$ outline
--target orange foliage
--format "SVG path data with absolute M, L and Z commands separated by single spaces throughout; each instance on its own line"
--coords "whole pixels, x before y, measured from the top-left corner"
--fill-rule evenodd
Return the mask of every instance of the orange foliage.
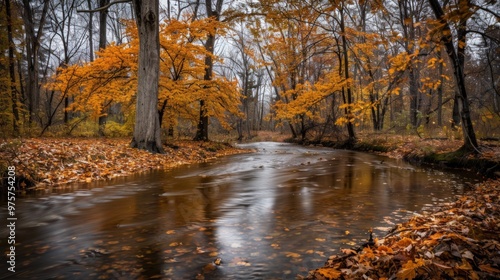
M 195 124 L 199 110 L 197 101 L 202 99 L 206 100 L 208 114 L 219 119 L 222 124 L 228 124 L 225 120 L 227 113 L 238 114 L 239 95 L 236 83 L 223 78 L 218 77 L 211 81 L 204 81 L 203 76 L 205 69 L 204 61 L 206 56 L 211 56 L 200 42 L 216 30 L 223 30 L 221 23 L 210 19 L 190 20 L 178 20 L 172 19 L 163 22 L 160 26 L 160 56 L 159 109 L 166 124 L 175 126 L 178 118 L 191 119 Z M 127 35 L 130 42 L 120 45 L 112 44 L 99 52 L 96 61 L 61 67 L 50 86 L 52 89 L 67 93 L 75 99 L 69 110 L 86 113 L 97 119 L 106 107 L 114 103 L 121 103 L 124 113 L 133 113 L 135 109 L 135 98 L 137 86 L 138 41 L 137 30 L 133 20 L 127 23 Z

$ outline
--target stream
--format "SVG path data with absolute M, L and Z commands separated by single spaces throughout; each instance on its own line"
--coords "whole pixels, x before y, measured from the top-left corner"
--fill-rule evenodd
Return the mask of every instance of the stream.
M 462 194 L 465 183 L 476 183 L 474 178 L 410 165 L 404 162 L 366 153 L 270 142 L 260 142 L 238 146 L 257 149 L 254 153 L 229 156 L 208 162 L 102 182 L 75 186 L 68 190 L 53 190 L 43 194 L 34 194 L 16 200 L 16 272 L 12 273 L 5 268 L 0 271 L 0 279 L 293 279 L 298 275 L 307 275 L 308 271 L 322 265 L 330 255 L 338 254 L 341 248 L 357 247 L 368 239 L 368 229 L 373 228 L 375 237 L 381 237 L 396 224 L 403 221 L 416 212 L 425 211 L 454 199 L 454 195 Z M 3 226 L 0 230 L 2 248 L 7 248 L 8 229 Z M 6 221 L 7 204 L 4 198 L 0 219 Z

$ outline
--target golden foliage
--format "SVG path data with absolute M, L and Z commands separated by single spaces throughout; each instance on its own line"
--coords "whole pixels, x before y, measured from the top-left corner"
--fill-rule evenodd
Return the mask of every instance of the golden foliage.
M 205 57 L 212 56 L 200 42 L 209 35 L 217 31 L 223 32 L 224 26 L 219 22 L 211 19 L 189 20 L 178 20 L 172 19 L 163 22 L 160 26 L 160 58 L 159 109 L 164 119 L 164 124 L 175 125 L 178 118 L 190 119 L 195 123 L 200 109 L 197 100 L 206 100 L 208 116 L 216 117 L 222 124 L 227 124 L 226 120 L 227 114 L 238 114 L 239 95 L 236 83 L 223 78 L 216 77 L 211 81 L 205 81 L 203 77 L 205 70 Z M 123 111 L 127 114 L 133 113 L 135 109 L 135 98 L 137 86 L 138 42 L 137 30 L 133 21 L 127 21 L 127 36 L 130 42 L 120 45 L 112 44 L 104 49 L 97 53 L 97 57 L 94 61 L 61 67 L 53 81 L 48 87 L 58 91 L 65 92 L 75 100 L 68 110 L 89 114 L 94 118 L 103 115 L 111 104 L 121 104 Z

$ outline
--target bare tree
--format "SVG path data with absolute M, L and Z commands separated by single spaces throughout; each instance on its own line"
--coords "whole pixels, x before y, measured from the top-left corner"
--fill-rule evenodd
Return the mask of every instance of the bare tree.
M 14 52 L 14 45 L 12 25 L 12 15 L 11 11 L 10 0 L 5 0 L 5 6 L 7 22 L 8 51 L 8 61 L 9 67 L 10 89 L 12 106 L 13 118 L 13 132 L 16 136 L 19 132 L 19 117 L 18 102 L 19 96 L 18 91 L 16 85 L 16 80 Z
M 26 43 L 27 75 L 26 93 L 28 101 L 29 118 L 30 122 L 36 121 L 40 121 L 38 114 L 40 102 L 40 81 L 39 83 L 40 59 L 39 55 L 40 53 L 41 40 L 43 35 L 46 18 L 50 0 L 36 1 L 22 0 L 22 13 L 25 29 Z M 36 16 L 31 5 L 33 5 L 40 4 L 41 8 L 40 12 Z

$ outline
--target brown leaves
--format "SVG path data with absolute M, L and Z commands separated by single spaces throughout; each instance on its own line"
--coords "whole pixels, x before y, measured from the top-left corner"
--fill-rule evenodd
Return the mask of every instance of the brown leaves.
M 165 146 L 166 154 L 151 154 L 147 152 L 135 149 L 129 147 L 130 139 L 108 139 L 104 138 L 94 139 L 64 138 L 34 138 L 25 140 L 18 149 L 16 157 L 8 160 L 15 166 L 19 176 L 33 178 L 37 183 L 37 187 L 52 186 L 73 183 L 87 183 L 98 180 L 106 180 L 137 173 L 150 171 L 156 169 L 171 168 L 179 165 L 206 161 L 219 156 L 243 152 L 228 145 L 216 143 L 204 143 L 188 141 L 175 143 L 176 146 Z M 0 151 L 2 157 L 10 156 Z
M 383 239 L 377 241 L 375 246 L 358 251 L 350 249 L 342 249 L 343 256 L 332 256 L 323 268 L 311 271 L 307 279 L 395 279 L 407 280 L 418 279 L 441 279 L 445 278 L 462 279 L 494 279 L 500 271 L 500 258 L 498 254 L 500 247 L 499 233 L 500 229 L 500 180 L 492 180 L 477 185 L 474 191 L 461 197 L 455 202 L 444 206 L 439 211 L 426 215 L 415 216 L 405 223 L 401 224 Z M 326 277 L 325 271 L 333 270 L 341 274 Z

